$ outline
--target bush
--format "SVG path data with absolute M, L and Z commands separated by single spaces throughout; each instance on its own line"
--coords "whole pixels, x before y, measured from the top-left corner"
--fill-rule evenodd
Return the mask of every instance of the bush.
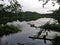
M 15 26 L 11 25 L 3 25 L 5 26 L 0 26 L 0 37 L 4 35 L 9 35 L 7 34 L 15 33 L 19 31 L 22 31 L 20 30 Z
M 51 30 L 60 32 L 60 24 L 50 24 L 48 23 L 40 27 L 43 29 L 47 30 Z
M 54 40 L 53 42 L 52 40 L 52 45 L 60 45 L 60 37 L 56 37 Z

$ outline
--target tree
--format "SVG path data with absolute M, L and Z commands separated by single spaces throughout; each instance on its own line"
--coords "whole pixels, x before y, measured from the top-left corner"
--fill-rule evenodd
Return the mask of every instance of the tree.
M 16 0 L 8 0 L 10 3 L 10 5 L 8 5 L 4 7 L 3 8 L 4 4 L 0 4 L 1 11 L 2 10 L 4 10 L 10 12 L 16 13 L 21 12 L 22 7 L 20 3 L 19 5 L 19 2 Z
M 49 0 L 46 0 L 46 3 L 45 0 L 40 0 L 38 1 L 43 1 L 43 9 L 45 4 L 46 5 L 47 4 Z
M 43 4 L 42 5 L 43 5 L 43 9 L 46 4 L 50 1 L 50 0 L 38 0 L 38 1 L 43 1 Z M 55 3 L 54 2 L 52 2 L 53 6 L 55 6 Z M 54 1 L 54 0 L 51 0 L 51 1 Z M 55 1 L 56 1 L 56 0 Z
M 60 8 L 59 6 L 59 10 L 54 11 L 53 15 L 52 13 L 54 19 L 58 20 L 59 24 L 60 22 Z
M 17 0 L 13 0 L 13 2 L 12 1 L 10 1 L 10 6 L 8 6 L 4 8 L 6 11 L 9 11 L 15 13 L 21 12 L 21 8 L 22 8 L 21 5 L 18 2 Z M 15 2 L 13 3 L 13 2 Z

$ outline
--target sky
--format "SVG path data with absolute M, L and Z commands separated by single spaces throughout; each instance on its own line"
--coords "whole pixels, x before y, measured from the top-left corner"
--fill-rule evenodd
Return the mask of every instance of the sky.
M 52 13 L 52 12 L 59 9 L 59 4 L 55 2 L 57 1 L 51 1 L 51 0 L 43 7 L 45 8 L 41 7 L 44 5 L 41 4 L 46 3 L 42 1 L 44 0 L 39 1 L 37 0 L 18 0 L 18 2 L 22 5 L 22 9 L 24 12 L 27 11 L 36 12 L 41 14 Z M 5 5 L 9 5 L 8 1 L 6 0 L 4 2 Z M 54 7 L 52 2 L 56 3 L 55 4 L 55 5 Z M 53 11 L 51 11 L 52 9 Z M 47 0 L 45 0 L 45 1 L 46 1 Z M 2 3 L 2 2 L 1 1 L 1 3 Z

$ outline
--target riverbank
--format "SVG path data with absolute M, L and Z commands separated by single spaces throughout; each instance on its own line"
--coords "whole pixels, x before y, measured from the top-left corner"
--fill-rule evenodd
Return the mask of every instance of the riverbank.
M 0 25 L 0 37 L 3 37 L 1 36 L 6 35 L 18 32 L 18 31 L 22 31 L 17 27 L 12 25 L 8 25 L 7 24 L 3 25 Z

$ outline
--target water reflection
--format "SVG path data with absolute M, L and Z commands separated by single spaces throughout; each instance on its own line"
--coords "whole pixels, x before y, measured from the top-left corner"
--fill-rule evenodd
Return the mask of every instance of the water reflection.
M 11 34 L 7 36 L 3 36 L 2 39 L 1 39 L 2 41 L 1 42 L 2 42 L 2 45 L 6 44 L 5 45 L 48 45 L 52 43 L 50 41 L 47 41 L 47 43 L 46 44 L 44 44 L 44 41 L 43 40 L 39 40 L 40 39 L 32 40 L 32 39 L 28 38 L 29 36 L 32 36 L 38 33 L 37 32 L 39 32 L 40 30 L 39 28 L 36 29 L 36 28 L 33 27 L 30 27 L 30 25 L 28 23 L 35 24 L 36 26 L 39 26 L 44 24 L 47 23 L 50 20 L 50 18 L 42 18 L 35 21 L 29 21 L 29 22 L 23 21 L 23 22 L 20 22 L 20 21 L 15 21 L 11 23 L 6 23 L 10 25 L 12 24 L 13 25 L 17 26 L 18 27 L 22 29 L 22 32 L 18 32 L 19 33 Z M 53 36 L 55 36 L 55 34 L 58 34 L 57 32 L 54 32 L 54 35 L 52 31 L 51 34 L 48 34 Z M 53 21 L 51 23 L 55 21 Z M 42 33 L 45 34 L 45 33 Z M 45 20 L 43 21 L 43 20 Z M 59 34 L 60 34 L 60 33 Z

